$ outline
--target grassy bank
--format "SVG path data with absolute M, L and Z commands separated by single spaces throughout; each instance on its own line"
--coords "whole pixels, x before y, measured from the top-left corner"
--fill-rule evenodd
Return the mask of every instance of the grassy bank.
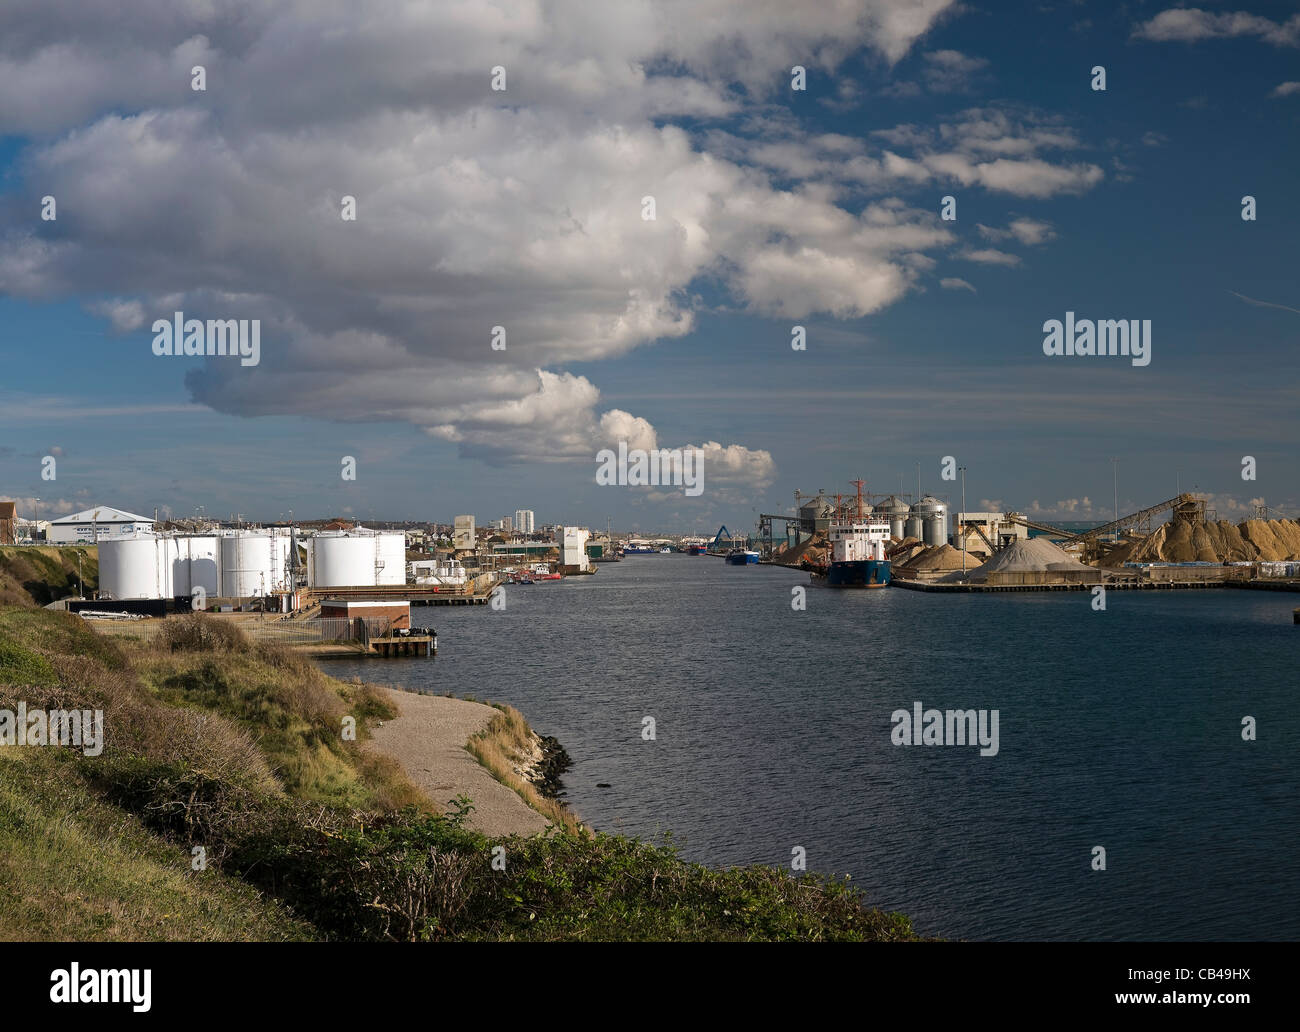
M 99 708 L 105 711 L 105 746 L 99 757 L 70 749 L 0 746 L 0 876 L 18 888 L 0 903 L 0 938 L 173 939 L 896 940 L 915 938 L 905 918 L 865 908 L 860 895 L 840 882 L 756 867 L 716 870 L 685 862 L 672 851 L 617 836 L 576 834 L 560 810 L 548 835 L 491 841 L 465 827 L 471 799 L 437 813 L 397 767 L 361 748 L 369 723 L 395 715 L 380 694 L 363 685 L 332 680 L 302 657 L 250 641 L 219 618 L 198 615 L 170 620 L 152 643 L 118 642 L 98 635 L 73 616 L 40 609 L 0 609 L 0 708 Z M 507 784 L 533 737 L 519 713 L 505 709 L 473 747 Z M 194 849 L 202 849 L 207 869 L 193 871 Z
M 98 549 L 94 546 L 0 546 L 0 605 L 43 605 L 77 594 L 79 569 L 88 593 L 98 588 Z

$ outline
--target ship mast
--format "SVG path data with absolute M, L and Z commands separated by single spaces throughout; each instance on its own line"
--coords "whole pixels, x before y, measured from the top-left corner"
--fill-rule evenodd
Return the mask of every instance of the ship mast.
M 850 483 L 855 485 L 857 490 L 856 496 L 857 510 L 857 516 L 860 521 L 864 516 L 863 509 L 863 498 L 862 489 L 865 481 L 860 479 L 850 481 Z

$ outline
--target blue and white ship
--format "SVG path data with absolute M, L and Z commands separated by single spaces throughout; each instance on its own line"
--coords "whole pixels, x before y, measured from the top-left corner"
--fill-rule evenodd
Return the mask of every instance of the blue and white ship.
M 758 564 L 760 555 L 757 551 L 737 548 L 733 550 L 726 555 L 726 563 L 734 565 L 741 565 Z
M 891 578 L 891 561 L 885 557 L 885 549 L 890 539 L 890 522 L 886 513 L 873 514 L 870 507 L 864 504 L 861 491 L 862 481 L 855 481 L 858 487 L 856 514 L 836 516 L 829 524 L 830 560 L 824 574 L 814 574 L 814 579 L 828 587 L 839 588 L 875 588 L 888 586 Z
M 887 586 L 891 578 L 891 561 L 885 557 L 885 547 L 890 537 L 890 524 L 887 518 L 867 516 L 832 521 L 830 525 L 831 559 L 825 575 L 825 586 L 839 588 L 874 588 Z

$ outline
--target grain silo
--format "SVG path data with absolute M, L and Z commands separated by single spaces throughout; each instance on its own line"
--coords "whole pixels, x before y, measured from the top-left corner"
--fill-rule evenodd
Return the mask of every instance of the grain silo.
M 890 533 L 892 537 L 902 539 L 905 535 L 905 526 L 910 510 L 910 506 L 895 495 L 891 495 L 875 507 L 876 512 L 888 518 L 890 525 Z
M 926 546 L 937 546 L 946 543 L 946 505 L 932 496 L 927 495 L 911 507 L 910 511 L 914 517 L 919 516 L 921 523 L 921 539 Z
M 923 517 L 919 502 L 910 505 L 904 528 L 904 537 L 913 539 L 921 540 L 923 535 Z

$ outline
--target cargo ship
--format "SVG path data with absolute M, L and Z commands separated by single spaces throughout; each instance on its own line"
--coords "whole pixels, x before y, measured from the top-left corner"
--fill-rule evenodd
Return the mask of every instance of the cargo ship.
M 859 479 L 856 511 L 836 516 L 829 524 L 830 560 L 823 573 L 819 571 L 812 573 L 813 581 L 834 588 L 875 588 L 888 586 L 891 578 L 891 561 L 885 557 L 885 548 L 890 539 L 890 522 L 885 514 L 873 514 L 862 498 L 862 483 Z
M 692 556 L 705 555 L 707 554 L 707 544 L 690 544 L 687 549 L 687 553 Z
M 743 549 L 734 549 L 726 555 L 726 563 L 734 565 L 742 565 L 757 564 L 759 561 L 759 553 L 755 551 Z

